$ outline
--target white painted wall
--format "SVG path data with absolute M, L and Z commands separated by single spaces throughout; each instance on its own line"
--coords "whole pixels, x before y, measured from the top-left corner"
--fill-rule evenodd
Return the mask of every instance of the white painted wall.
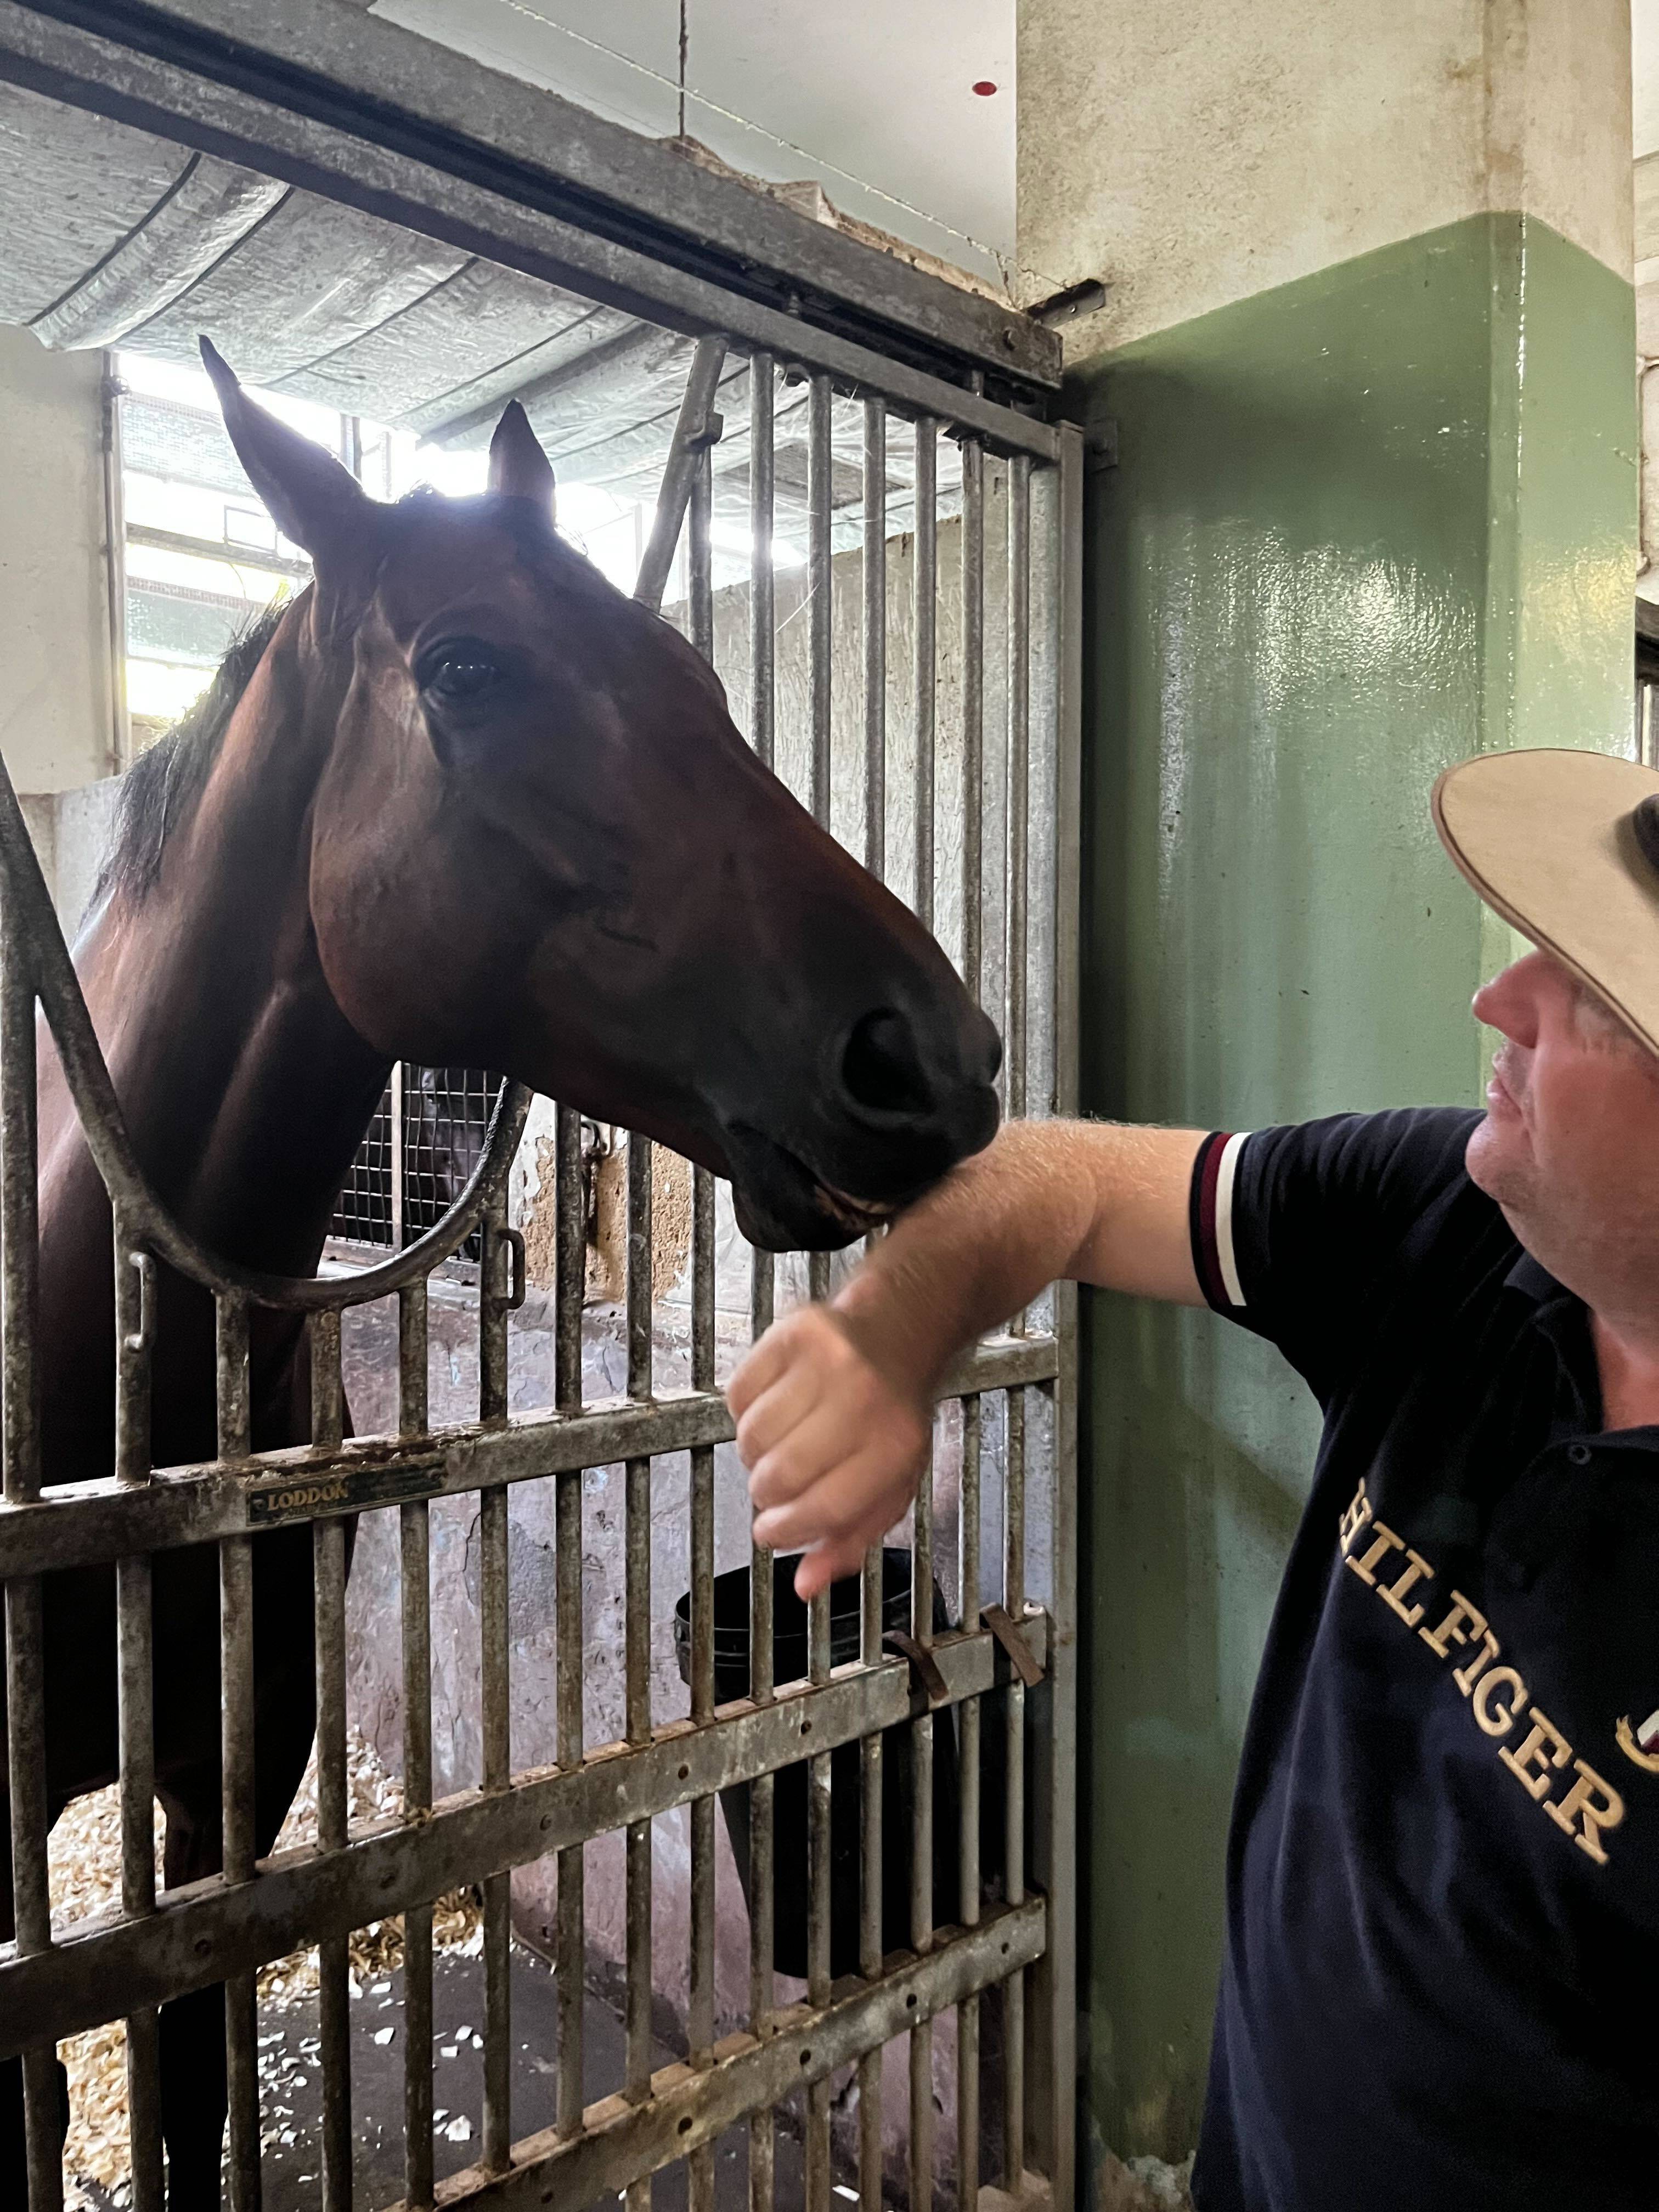
M 100 354 L 49 354 L 27 331 L 5 326 L 0 337 L 0 747 L 19 793 L 48 793 L 77 787 L 111 773 L 113 736 L 105 532 Z
M 1021 9 L 1018 149 L 1019 263 L 1046 272 L 1038 289 L 1100 277 L 1111 287 L 1105 307 L 1067 327 L 1067 355 L 1085 356 L 1486 209 L 1528 210 L 1620 272 L 1632 269 L 1627 147 L 1606 118 L 1630 112 L 1630 0 L 1412 0 L 1382 9 L 1368 0 L 1276 0 L 1273 7 L 1180 11 L 1151 0 L 1042 0 Z

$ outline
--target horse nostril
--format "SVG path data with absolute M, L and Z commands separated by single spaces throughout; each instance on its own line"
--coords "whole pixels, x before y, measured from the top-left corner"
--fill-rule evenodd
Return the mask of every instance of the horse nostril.
M 859 1108 L 884 1115 L 920 1115 L 932 1111 L 934 1100 L 911 1027 L 902 1016 L 890 1009 L 879 1009 L 861 1018 L 853 1030 L 842 1055 L 842 1077 L 848 1095 Z

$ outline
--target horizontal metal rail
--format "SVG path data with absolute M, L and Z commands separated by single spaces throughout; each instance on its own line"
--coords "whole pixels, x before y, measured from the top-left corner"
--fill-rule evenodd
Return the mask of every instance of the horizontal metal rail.
M 708 2144 L 749 2112 L 774 2106 L 800 2086 L 818 2082 L 887 2042 L 1036 1962 L 1045 1948 L 1044 1900 L 1032 1898 L 1014 1907 L 990 1911 L 974 1929 L 935 1931 L 927 1956 L 891 1954 L 877 1978 L 848 1978 L 818 2009 L 799 2005 L 781 2012 L 764 2039 L 740 2033 L 715 2045 L 708 2066 L 674 2063 L 652 2075 L 648 2101 L 636 2105 L 617 2094 L 586 2108 L 581 2133 L 563 2140 L 551 2129 L 514 2145 L 508 2172 L 491 2176 L 471 2167 L 439 2185 L 434 2197 L 441 2212 L 540 2212 L 552 2205 L 590 2203 Z
M 141 48 L 163 11 L 60 0 L 51 9 L 6 0 L 0 6 L 0 78 L 258 170 L 564 289 L 696 336 L 710 335 L 830 376 L 847 387 L 884 396 L 896 410 L 978 434 L 991 449 L 1054 462 L 1060 453 L 1060 430 L 867 343 L 803 319 L 804 287 L 779 306 L 610 236 L 553 210 L 559 199 L 527 162 L 499 161 L 483 143 L 417 131 L 406 114 L 390 128 L 391 110 L 362 95 L 347 99 L 320 80 L 277 67 L 268 77 L 259 70 L 254 9 L 239 10 L 247 52 L 233 82 L 207 72 L 216 41 L 203 37 L 190 64 Z M 432 52 L 423 82 L 433 101 L 468 64 L 450 52 Z M 76 18 L 122 33 L 96 36 Z M 506 99 L 511 81 L 490 76 Z M 764 265 L 759 239 L 750 265 Z
M 415 1439 L 353 1439 L 324 1451 L 300 1447 L 255 1455 L 229 1468 L 220 1462 L 158 1474 L 146 1485 L 123 1484 L 117 1477 L 58 1487 L 23 1503 L 0 1500 L 0 1579 L 77 1566 L 242 1534 L 284 1522 L 312 1520 L 731 1442 L 735 1430 L 723 1397 L 714 1392 L 668 1392 L 650 1400 L 599 1401 L 574 1414 L 540 1410 L 514 1414 L 503 1426 Z M 939 1401 L 1050 1381 L 1059 1370 L 1059 1346 L 1051 1337 L 991 1339 L 949 1369 L 939 1387 Z
M 905 1660 L 838 1668 L 826 1684 L 784 1688 L 763 1705 L 744 1700 L 719 1709 L 711 1722 L 677 1721 L 656 1729 L 646 1743 L 607 1745 L 573 1768 L 531 1771 L 504 1788 L 458 1793 L 419 1819 L 380 1822 L 340 1850 L 299 1849 L 267 1860 L 253 1880 L 229 1884 L 217 1875 L 161 1895 L 151 1916 L 89 1919 L 59 1942 L 22 1956 L 0 1950 L 0 2057 L 102 2023 L 116 1988 L 128 2012 L 248 1971 L 291 1951 L 428 1902 L 463 1882 L 474 1882 L 811 1757 L 918 1717 L 931 1708 Z M 931 1649 L 945 1693 L 932 1699 L 934 1710 L 985 1694 L 1012 1680 L 1009 1658 L 990 1630 L 943 1637 Z M 1029 1612 L 1021 1627 L 1032 1660 L 1045 1662 L 1049 1642 L 1046 1615 Z

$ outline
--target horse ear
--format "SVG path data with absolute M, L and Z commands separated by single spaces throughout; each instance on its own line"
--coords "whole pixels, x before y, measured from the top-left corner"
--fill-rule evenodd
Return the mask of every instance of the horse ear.
M 288 427 L 248 398 L 232 370 L 204 336 L 198 339 L 202 360 L 219 400 L 228 435 L 252 483 L 283 534 L 311 554 L 320 572 L 344 562 L 362 543 L 374 503 L 341 463 L 321 447 Z
M 555 472 L 534 433 L 522 404 L 516 399 L 509 402 L 491 439 L 489 465 L 489 488 L 494 493 L 533 500 L 556 518 L 556 506 Z

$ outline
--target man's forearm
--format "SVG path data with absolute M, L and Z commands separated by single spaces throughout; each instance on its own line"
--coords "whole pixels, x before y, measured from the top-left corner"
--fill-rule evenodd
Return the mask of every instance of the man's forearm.
M 835 1309 L 866 1356 L 906 1389 L 930 1390 L 957 1352 L 1023 1308 L 1052 1280 L 1069 1278 L 1191 1303 L 1200 1297 L 1185 1234 L 1185 1191 L 1199 1133 L 1064 1121 L 1009 1123 L 987 1151 L 963 1164 L 899 1220 L 834 1301 Z
M 954 1170 L 941 1185 L 902 1216 L 833 1302 L 836 1310 L 867 1358 L 908 1387 L 929 1390 L 958 1351 L 1014 1314 L 1049 1282 L 1069 1273 L 1088 1236 L 1096 1211 L 1093 1180 L 1078 1158 L 1074 1124 L 1024 1122 L 1007 1125 L 988 1150 Z

